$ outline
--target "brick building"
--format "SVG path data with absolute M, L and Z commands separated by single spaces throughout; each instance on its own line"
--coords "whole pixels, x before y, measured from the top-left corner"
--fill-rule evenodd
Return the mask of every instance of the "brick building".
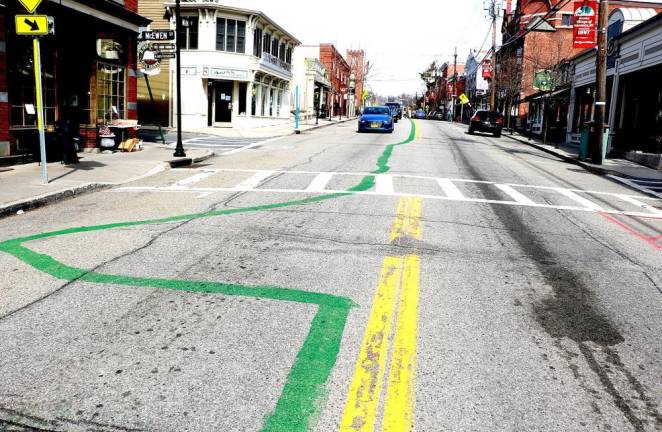
M 335 116 L 341 115 L 346 116 L 348 113 L 348 105 L 349 81 L 351 70 L 349 64 L 337 50 L 333 44 L 320 44 L 320 61 L 326 70 L 331 84 L 331 93 L 328 99 L 328 108 L 330 115 Z
M 353 97 L 352 104 L 355 110 L 350 110 L 350 115 L 354 115 L 357 108 L 363 110 L 364 106 L 362 97 L 363 93 L 366 68 L 365 54 L 364 50 L 347 50 L 346 56 L 348 64 L 350 65 L 350 97 Z
M 65 2 L 43 2 L 36 12 L 54 17 L 55 34 L 41 37 L 42 74 L 48 159 L 56 159 L 58 152 L 54 133 L 56 122 L 68 121 L 74 134 L 82 137 L 81 146 L 92 151 L 99 146 L 98 134 L 100 126 L 107 125 L 118 128 L 124 128 L 137 118 L 137 81 L 135 69 L 136 39 L 140 28 L 149 24 L 149 20 L 137 14 L 138 0 L 115 1 L 111 0 L 69 0 Z M 39 144 L 36 124 L 34 76 L 32 64 L 32 41 L 30 37 L 16 36 L 13 15 L 27 13 L 17 1 L 0 4 L 0 156 L 9 157 L 33 153 Z

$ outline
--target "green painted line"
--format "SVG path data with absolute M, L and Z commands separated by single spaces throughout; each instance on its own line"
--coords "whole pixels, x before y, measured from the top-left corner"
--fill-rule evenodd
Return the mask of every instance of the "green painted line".
M 262 432 L 306 432 L 319 413 L 327 380 L 335 364 L 349 311 L 356 304 L 350 299 L 334 295 L 270 286 L 251 286 L 213 282 L 136 277 L 105 274 L 68 266 L 45 254 L 40 254 L 22 245 L 26 242 L 58 236 L 135 226 L 170 223 L 219 216 L 270 210 L 287 207 L 311 204 L 354 194 L 374 187 L 375 175 L 369 175 L 345 192 L 321 195 L 308 198 L 234 209 L 229 209 L 137 221 L 129 221 L 91 226 L 84 226 L 41 233 L 0 242 L 0 251 L 7 253 L 38 270 L 59 279 L 71 282 L 76 281 L 192 292 L 250 297 L 317 305 L 318 309 L 305 341 L 297 355 L 281 394 L 273 411 L 265 417 Z M 409 143 L 415 138 L 415 123 L 410 120 L 411 128 L 408 138 L 401 142 L 387 145 L 377 162 L 377 168 L 372 174 L 386 173 L 390 168 L 388 162 L 395 146 Z

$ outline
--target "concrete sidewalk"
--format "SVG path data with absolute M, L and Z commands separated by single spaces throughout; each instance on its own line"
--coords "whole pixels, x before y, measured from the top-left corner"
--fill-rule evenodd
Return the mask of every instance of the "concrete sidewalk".
M 534 147 L 547 153 L 566 161 L 580 166 L 587 170 L 596 174 L 603 175 L 650 195 L 662 198 L 662 171 L 656 170 L 625 159 L 615 158 L 605 159 L 602 165 L 597 165 L 586 161 L 580 160 L 578 147 L 574 146 L 564 145 L 543 144 L 540 140 L 534 139 L 529 139 L 528 137 L 516 132 L 511 134 L 504 131 L 503 136 Z
M 241 129 L 243 128 L 221 127 L 211 127 L 196 129 L 189 129 L 183 130 L 183 135 L 187 136 L 194 135 L 202 135 L 207 136 L 211 135 L 226 138 L 246 138 L 265 139 L 289 135 L 296 133 L 294 121 L 287 124 Z M 345 118 L 339 119 L 335 117 L 331 120 L 320 118 L 316 123 L 316 119 L 309 119 L 300 122 L 299 129 L 302 132 L 308 131 L 350 121 L 356 120 L 356 117 Z M 143 128 L 141 134 L 147 133 L 146 129 L 152 137 L 151 141 L 160 141 L 157 128 Z M 171 143 L 176 141 L 176 129 L 170 129 L 165 132 L 166 142 Z
M 79 154 L 80 164 L 64 165 L 58 162 L 48 164 L 49 184 L 41 184 L 40 167 L 37 163 L 0 167 L 0 218 L 20 211 L 40 207 L 48 203 L 135 180 L 164 170 L 173 164 L 180 165 L 200 161 L 213 156 L 213 152 L 205 149 L 187 149 L 187 158 L 173 158 L 171 149 L 160 146 L 147 144 L 142 151 L 127 153 L 118 152 L 111 154 L 96 153 Z

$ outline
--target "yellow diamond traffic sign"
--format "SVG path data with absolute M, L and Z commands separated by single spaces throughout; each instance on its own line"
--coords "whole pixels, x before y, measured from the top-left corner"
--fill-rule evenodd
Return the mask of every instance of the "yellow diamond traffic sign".
M 469 101 L 468 97 L 463 93 L 459 95 L 459 99 L 461 104 L 463 105 L 468 103 Z
M 16 15 L 15 18 L 16 35 L 28 35 L 32 36 L 39 35 L 46 35 L 49 33 L 48 22 L 48 15 Z
M 39 4 L 43 1 L 41 0 L 19 0 L 19 1 L 25 8 L 28 12 L 33 13 L 34 13 Z

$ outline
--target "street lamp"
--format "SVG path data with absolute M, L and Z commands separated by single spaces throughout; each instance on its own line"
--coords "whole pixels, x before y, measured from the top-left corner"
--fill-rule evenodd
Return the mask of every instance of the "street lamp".
M 176 18 L 176 84 L 177 116 L 177 139 L 175 151 L 173 155 L 175 157 L 185 157 L 186 155 L 183 147 L 182 138 L 181 109 L 181 68 L 180 41 L 179 39 L 181 35 L 180 31 L 182 26 L 180 0 L 176 0 L 175 6 Z

